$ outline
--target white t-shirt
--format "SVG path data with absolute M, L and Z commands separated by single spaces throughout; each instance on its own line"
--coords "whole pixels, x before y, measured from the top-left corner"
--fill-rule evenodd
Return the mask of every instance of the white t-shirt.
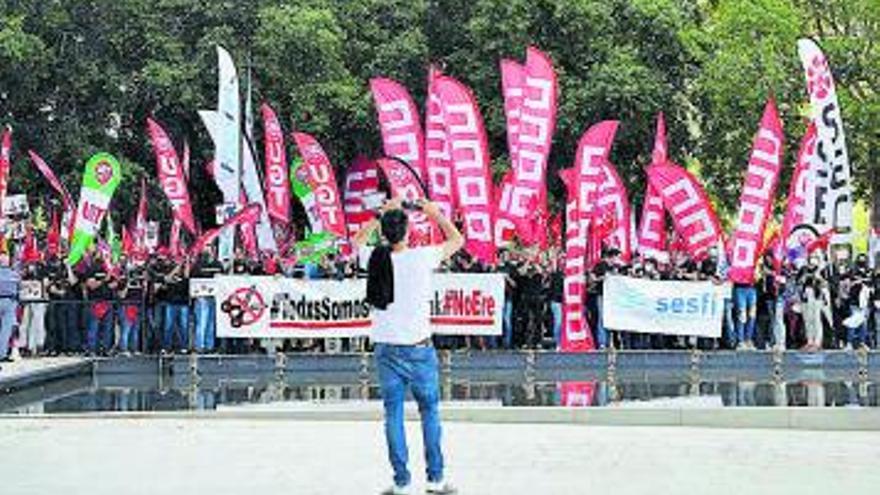
M 394 275 L 394 301 L 384 310 L 373 308 L 373 332 L 371 338 L 373 342 L 400 345 L 412 345 L 431 337 L 431 331 L 429 317 L 432 292 L 431 275 L 440 266 L 443 249 L 441 245 L 427 247 L 410 248 L 398 253 L 391 252 Z M 371 247 L 363 247 L 359 252 L 361 265 L 366 269 L 372 251 Z

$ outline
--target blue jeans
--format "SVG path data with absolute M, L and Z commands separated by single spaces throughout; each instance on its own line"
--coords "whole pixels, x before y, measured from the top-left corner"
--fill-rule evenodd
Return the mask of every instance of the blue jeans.
M 441 481 L 443 477 L 443 456 L 441 448 L 441 428 L 439 412 L 439 390 L 438 359 L 434 347 L 399 346 L 386 344 L 375 344 L 375 356 L 385 413 L 385 433 L 389 457 L 394 473 L 394 482 L 398 487 L 408 486 L 412 478 L 407 467 L 408 461 L 408 451 L 404 426 L 404 402 L 407 390 L 411 390 L 413 396 L 418 404 L 421 420 L 428 481 L 433 482 Z
M 189 335 L 189 315 L 190 309 L 188 305 L 176 303 L 167 303 L 165 306 L 162 349 L 171 351 L 172 347 L 174 334 L 177 333 L 181 348 L 187 348 Z
M 737 342 L 736 326 L 735 325 L 733 315 L 734 307 L 732 298 L 728 297 L 724 299 L 724 305 L 723 309 L 724 313 L 724 318 L 723 323 L 724 333 L 728 347 L 733 348 L 736 346 Z
M 214 299 L 209 297 L 201 297 L 196 299 L 194 303 L 195 321 L 195 339 L 194 346 L 196 351 L 200 352 L 213 349 L 215 344 L 215 320 L 216 308 Z
M 121 305 L 119 309 L 120 333 L 119 342 L 119 351 L 129 351 L 133 352 L 138 350 L 139 344 L 141 315 L 139 306 L 135 305 Z M 126 313 L 128 307 L 133 307 L 137 309 L 137 316 L 133 319 L 129 319 Z
M 874 343 L 875 349 L 880 349 L 880 308 L 875 308 L 873 312 L 874 316 L 874 324 L 875 338 Z
M 554 339 L 557 349 L 559 349 L 561 345 L 562 316 L 562 302 L 550 302 L 550 307 L 553 319 L 553 327 L 552 325 Z
M 753 287 L 734 287 L 734 298 L 736 307 L 737 317 L 735 320 L 738 343 L 754 342 L 755 334 L 757 303 L 757 290 Z
M 98 348 L 98 335 L 100 331 L 101 348 L 107 352 L 113 347 L 113 338 L 114 308 L 111 306 L 103 317 L 99 318 L 95 315 L 91 306 L 88 306 L 87 325 L 87 350 L 91 352 L 97 352 Z
M 17 312 L 18 301 L 11 298 L 0 298 L 0 359 L 6 358 L 9 350 L 9 343 L 14 327 L 17 323 Z
M 512 339 L 513 335 L 512 316 L 513 306 L 511 301 L 505 300 L 503 308 L 503 347 L 509 350 L 512 346 Z
M 591 309 L 595 315 L 595 330 L 596 344 L 600 350 L 608 347 L 608 333 L 604 326 L 603 317 L 603 295 L 596 295 L 591 298 Z
M 865 321 L 857 328 L 847 327 L 847 343 L 854 347 L 867 343 L 868 335 L 868 318 L 866 313 Z M 850 306 L 850 315 L 863 310 L 857 306 Z

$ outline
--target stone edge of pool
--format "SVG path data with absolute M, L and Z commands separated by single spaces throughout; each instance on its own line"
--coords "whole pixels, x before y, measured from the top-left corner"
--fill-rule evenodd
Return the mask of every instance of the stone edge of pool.
M 550 407 L 507 408 L 486 406 L 470 407 L 456 407 L 442 406 L 444 421 L 455 422 L 499 424 L 580 424 L 586 426 L 630 426 L 759 429 L 822 430 L 835 431 L 880 431 L 880 409 L 862 408 L 835 408 L 749 407 L 705 409 L 671 408 L 572 408 Z M 219 410 L 211 412 L 192 411 L 158 412 L 116 412 L 30 415 L 22 414 L 0 414 L 0 420 L 7 421 L 23 420 L 58 421 L 93 419 L 112 420 L 222 420 L 329 422 L 379 422 L 383 418 L 380 404 L 367 404 L 362 407 L 337 409 L 322 406 L 309 410 Z M 418 412 L 410 407 L 406 412 L 408 421 L 418 421 Z

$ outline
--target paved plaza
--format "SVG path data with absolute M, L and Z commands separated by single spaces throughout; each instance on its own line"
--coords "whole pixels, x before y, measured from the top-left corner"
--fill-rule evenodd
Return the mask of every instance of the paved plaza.
M 0 468 L 4 494 L 140 494 L 159 495 L 376 494 L 383 488 L 389 478 L 380 423 L 371 421 L 351 422 L 324 422 L 220 418 L 165 419 L 105 418 L 62 419 L 32 418 L 0 420 L 0 438 L 4 438 L 4 453 Z M 792 494 L 875 493 L 880 483 L 880 432 L 846 432 L 555 425 L 449 423 L 444 427 L 449 473 L 464 494 L 586 494 L 593 493 L 634 494 Z M 421 441 L 417 423 L 409 422 L 408 429 L 417 493 L 422 493 Z

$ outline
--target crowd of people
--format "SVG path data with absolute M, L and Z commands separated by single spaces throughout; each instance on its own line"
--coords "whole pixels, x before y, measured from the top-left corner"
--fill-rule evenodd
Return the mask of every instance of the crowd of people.
M 26 261 L 16 256 L 0 255 L 0 357 L 27 355 L 200 352 L 248 353 L 277 350 L 292 351 L 365 350 L 369 344 L 363 339 L 290 339 L 279 341 L 216 338 L 215 323 L 217 304 L 211 297 L 190 297 L 189 279 L 229 274 L 269 275 L 308 279 L 347 278 L 365 275 L 353 261 L 330 255 L 316 264 L 294 264 L 269 254 L 254 258 L 239 249 L 230 263 L 220 263 L 212 247 L 196 258 L 174 258 L 163 250 L 146 260 L 120 258 L 110 265 L 96 249 L 73 269 L 63 262 L 64 253 Z M 681 255 L 664 264 L 648 259 L 626 263 L 618 250 L 606 248 L 600 261 L 588 271 L 585 313 L 597 349 L 801 349 L 805 350 L 875 348 L 880 347 L 880 269 L 871 271 L 863 254 L 850 263 L 828 264 L 820 251 L 812 254 L 802 263 L 777 263 L 770 254 L 764 258 L 755 285 L 733 285 L 725 302 L 721 339 L 689 338 L 604 328 L 603 321 L 603 280 L 612 273 L 645 279 L 724 282 L 727 274 L 716 251 L 698 264 Z M 437 347 L 449 349 L 554 349 L 560 344 L 564 279 L 562 251 L 554 248 L 543 252 L 503 251 L 497 264 L 487 267 L 462 251 L 445 264 L 443 270 L 462 272 L 499 272 L 505 275 L 505 303 L 503 307 L 503 334 L 499 337 L 435 337 Z M 28 298 L 19 295 L 20 287 L 32 292 Z

